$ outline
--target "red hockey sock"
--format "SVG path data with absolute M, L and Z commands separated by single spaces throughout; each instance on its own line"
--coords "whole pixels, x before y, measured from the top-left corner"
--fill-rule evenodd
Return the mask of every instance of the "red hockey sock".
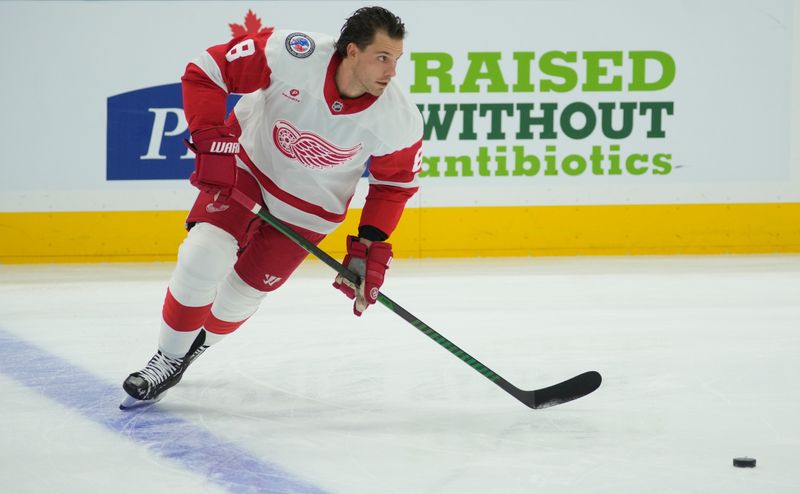
M 182 304 L 176 300 L 168 289 L 163 306 L 162 315 L 164 321 L 168 326 L 176 331 L 185 332 L 196 330 L 201 327 L 210 314 L 211 304 L 199 307 L 189 307 Z
M 240 327 L 247 319 L 236 322 L 223 321 L 217 318 L 213 313 L 209 313 L 204 324 L 206 331 L 220 335 L 226 335 L 231 333 Z

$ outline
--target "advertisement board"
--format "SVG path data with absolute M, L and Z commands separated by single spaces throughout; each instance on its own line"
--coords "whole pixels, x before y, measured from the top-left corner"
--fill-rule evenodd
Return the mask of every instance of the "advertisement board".
M 774 205 L 769 214 L 792 214 L 800 200 L 798 9 L 791 0 L 711 0 L 697 3 L 618 0 L 576 1 L 425 2 L 399 1 L 382 3 L 404 19 L 408 32 L 394 84 L 402 84 L 420 110 L 425 124 L 421 191 L 408 203 L 411 228 L 400 234 L 409 255 L 425 255 L 425 245 L 443 245 L 434 232 L 460 215 L 498 213 L 512 223 L 562 207 L 585 208 L 570 221 L 579 221 L 584 211 L 613 225 L 625 219 L 606 207 L 662 206 L 645 215 L 656 221 L 671 206 L 694 218 L 700 205 L 710 221 L 727 207 Z M 0 162 L 5 179 L 0 182 L 0 213 L 4 224 L 16 227 L 31 213 L 179 212 L 188 210 L 196 193 L 186 180 L 193 167 L 193 156 L 182 143 L 188 135 L 179 82 L 186 64 L 208 47 L 269 26 L 335 34 L 360 3 L 335 1 L 263 2 L 2 2 L 2 43 L 18 48 L 0 54 L 7 75 L 2 80 L 4 155 Z M 452 247 L 437 247 L 430 255 L 460 255 L 461 244 L 488 245 L 477 254 L 502 252 L 490 245 L 503 243 L 505 232 L 495 231 L 481 239 L 466 223 L 450 236 Z M 540 241 L 512 238 L 509 253 L 534 252 Z M 36 240 L 22 237 L 2 257 L 13 257 Z M 367 180 L 362 178 L 351 207 L 362 207 Z M 75 217 L 49 216 L 67 231 Z M 791 229 L 782 241 L 794 246 L 800 233 Z M 787 218 L 775 216 L 776 228 L 784 231 Z M 572 223 L 566 229 L 583 230 L 584 225 Z M 532 232 L 543 223 L 523 225 Z M 626 249 L 636 251 L 636 239 Z

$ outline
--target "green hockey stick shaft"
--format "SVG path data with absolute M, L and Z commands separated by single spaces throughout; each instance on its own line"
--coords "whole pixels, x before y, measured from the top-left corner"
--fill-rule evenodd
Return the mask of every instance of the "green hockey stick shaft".
M 585 373 L 568 380 L 549 387 L 531 391 L 524 391 L 513 385 L 408 311 L 380 291 L 377 300 L 387 308 L 408 322 L 417 329 L 485 377 L 529 407 L 534 408 L 544 408 L 576 399 L 595 390 L 600 384 L 600 375 L 593 371 Z M 289 238 L 302 248 L 319 259 L 355 285 L 360 283 L 360 276 L 349 269 L 284 223 L 239 190 L 233 188 L 232 195 L 233 199 Z

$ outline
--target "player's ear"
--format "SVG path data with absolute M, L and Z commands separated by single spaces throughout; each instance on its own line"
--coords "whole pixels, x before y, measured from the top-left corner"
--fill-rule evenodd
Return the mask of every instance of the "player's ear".
M 356 43 L 354 42 L 350 42 L 347 46 L 346 50 L 348 58 L 355 57 L 358 52 L 360 51 Z

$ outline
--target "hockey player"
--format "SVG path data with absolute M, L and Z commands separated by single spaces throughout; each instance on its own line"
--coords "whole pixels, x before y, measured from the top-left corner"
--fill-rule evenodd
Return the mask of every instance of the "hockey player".
M 189 364 L 208 348 L 241 326 L 256 310 L 267 293 L 282 286 L 308 253 L 230 198 L 232 188 L 244 192 L 316 245 L 343 221 L 360 176 L 369 164 L 369 189 L 356 236 L 348 236 L 344 264 L 361 276 L 360 287 L 337 276 L 333 285 L 354 300 L 353 312 L 358 316 L 375 301 L 393 252 L 387 240 L 399 222 L 407 200 L 417 191 L 421 156 L 422 116 L 401 88 L 392 83 L 403 48 L 404 24 L 397 16 L 380 7 L 361 8 L 345 21 L 338 40 L 321 34 L 272 29 L 235 38 L 226 44 L 213 46 L 188 65 L 182 79 L 184 106 L 197 163 L 189 181 L 201 191 L 187 218 L 188 234 L 179 249 L 177 262 L 165 296 L 157 352 L 142 370 L 130 374 L 122 385 L 129 396 L 120 406 L 126 408 L 159 400 L 166 390 L 178 383 Z M 227 94 L 244 94 L 225 122 Z

